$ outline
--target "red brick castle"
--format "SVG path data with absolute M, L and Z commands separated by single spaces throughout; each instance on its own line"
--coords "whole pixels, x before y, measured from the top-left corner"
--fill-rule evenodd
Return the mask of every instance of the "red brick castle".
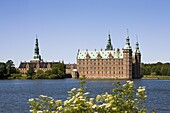
M 140 78 L 142 77 L 141 70 L 141 53 L 139 49 L 139 45 L 137 40 L 136 44 L 136 48 L 134 52 L 133 52 L 131 47 L 130 45 L 130 41 L 129 36 L 127 36 L 125 45 L 123 49 L 115 49 L 111 43 L 110 33 L 108 36 L 108 42 L 105 50 L 96 51 L 98 50 L 91 51 L 87 51 L 89 50 L 84 51 L 78 50 L 77 57 L 77 71 L 79 75 L 79 76 L 84 75 L 86 75 L 87 78 L 92 79 L 135 79 Z

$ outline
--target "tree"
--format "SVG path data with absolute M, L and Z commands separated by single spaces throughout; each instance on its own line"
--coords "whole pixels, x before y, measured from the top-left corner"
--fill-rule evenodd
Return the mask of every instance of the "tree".
M 16 68 L 13 66 L 15 66 L 12 60 L 8 60 L 6 63 L 7 74 L 9 77 L 12 71 L 12 68 Z
M 59 64 L 54 64 L 52 67 L 52 74 L 56 74 L 58 77 L 63 78 L 64 74 L 65 76 L 65 71 L 66 67 L 65 67 L 64 63 L 57 63 Z
M 40 70 L 38 70 L 34 76 L 34 79 L 45 79 L 45 76 L 44 71 Z
M 33 76 L 35 73 L 34 68 L 31 66 L 30 66 L 28 71 L 27 72 L 27 76 Z
M 4 79 L 5 78 L 6 70 L 6 64 L 1 62 L 0 63 L 0 79 Z
M 52 71 L 51 70 L 47 70 L 46 72 L 45 70 L 45 75 L 48 76 L 52 74 Z

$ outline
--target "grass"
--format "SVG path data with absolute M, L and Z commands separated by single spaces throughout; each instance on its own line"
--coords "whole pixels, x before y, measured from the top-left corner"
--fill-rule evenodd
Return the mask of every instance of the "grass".
M 160 75 L 143 75 L 145 76 L 141 79 L 170 79 L 170 76 Z

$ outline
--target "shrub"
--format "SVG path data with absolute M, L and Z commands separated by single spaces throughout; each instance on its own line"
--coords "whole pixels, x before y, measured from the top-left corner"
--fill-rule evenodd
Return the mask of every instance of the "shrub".
M 64 101 L 60 100 L 55 100 L 51 97 L 43 96 L 45 95 L 40 95 L 39 98 L 33 99 L 29 99 L 30 108 L 31 108 L 30 112 L 33 113 L 83 113 L 131 113 L 146 113 L 146 109 L 145 100 L 147 96 L 146 95 L 145 87 L 140 87 L 135 91 L 134 85 L 133 81 L 127 81 L 124 85 L 119 82 L 114 83 L 115 88 L 114 88 L 112 93 L 110 94 L 106 92 L 105 94 L 98 95 L 94 98 L 90 98 L 89 96 L 89 92 L 85 92 L 86 87 L 85 89 L 84 85 L 86 81 L 85 77 L 84 77 L 80 79 L 81 88 L 76 88 L 70 89 L 72 90 L 68 92 L 68 99 Z

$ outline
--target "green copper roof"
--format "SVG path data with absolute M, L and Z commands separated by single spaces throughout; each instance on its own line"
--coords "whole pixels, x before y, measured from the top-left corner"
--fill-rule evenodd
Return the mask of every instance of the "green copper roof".
M 86 51 L 88 50 L 84 51 L 79 51 L 77 55 L 77 59 L 86 59 L 87 53 L 90 57 L 90 59 L 97 59 L 99 54 L 101 57 L 101 59 L 108 59 L 110 54 L 111 54 L 113 58 L 123 58 L 123 50 L 116 49 L 118 50 L 114 50 L 100 51 L 95 50 L 97 51 Z
M 129 36 L 127 36 L 126 41 L 126 43 L 124 49 L 131 49 Z
M 108 42 L 105 50 L 113 50 L 113 45 L 112 47 L 110 35 L 109 33 L 108 38 Z
M 34 52 L 33 60 L 41 60 L 41 55 L 39 55 L 39 51 L 38 42 L 38 38 L 36 34 L 36 40 Z
M 138 40 L 136 43 L 136 51 L 134 52 L 139 53 L 140 53 L 139 46 Z

